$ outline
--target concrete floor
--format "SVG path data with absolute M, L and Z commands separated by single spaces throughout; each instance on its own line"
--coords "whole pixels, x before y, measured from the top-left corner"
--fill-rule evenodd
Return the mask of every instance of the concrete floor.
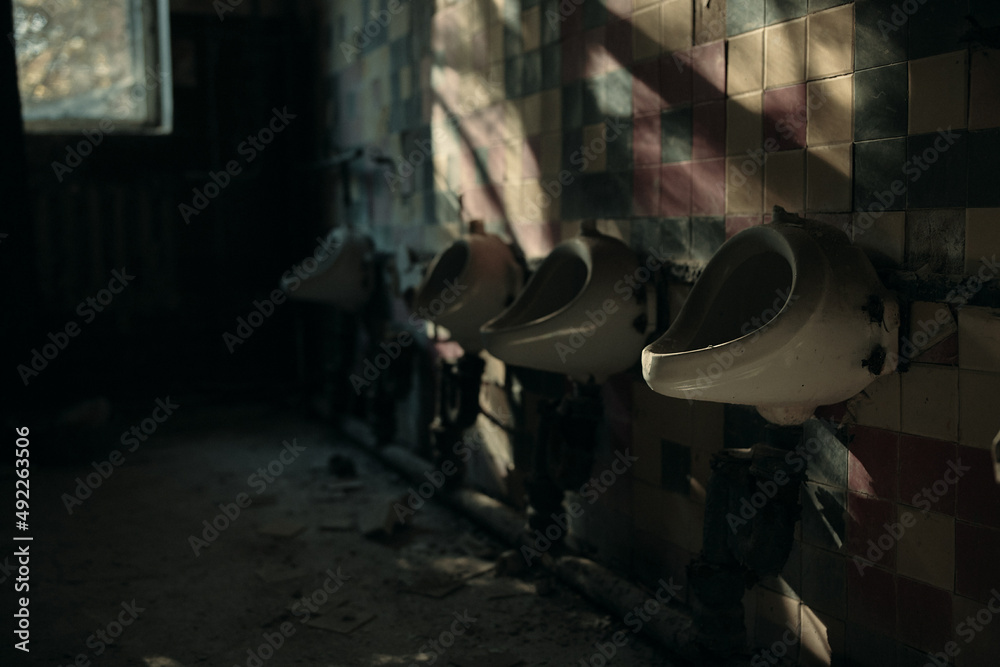
M 419 510 L 410 525 L 388 538 L 364 537 L 356 520 L 390 496 L 404 494 L 410 485 L 352 446 L 336 443 L 330 428 L 283 409 L 258 405 L 241 408 L 182 408 L 132 453 L 122 446 L 124 461 L 69 515 L 64 494 L 73 494 L 76 479 L 94 471 L 88 463 L 73 467 L 33 466 L 32 504 L 31 659 L 12 664 L 168 667 L 199 665 L 255 667 L 289 665 L 345 666 L 433 664 L 483 667 L 521 665 L 601 665 L 600 644 L 608 652 L 613 634 L 624 629 L 629 644 L 615 650 L 613 662 L 624 665 L 669 665 L 667 659 L 624 625 L 541 572 L 498 575 L 493 565 L 504 548 L 464 519 L 431 502 Z M 220 512 L 219 504 L 247 504 L 196 556 L 191 542 Z M 335 452 L 354 459 L 362 486 L 354 490 L 338 489 L 327 463 Z M 285 440 L 306 448 L 294 458 L 287 452 L 278 476 L 251 477 L 256 470 L 279 459 Z

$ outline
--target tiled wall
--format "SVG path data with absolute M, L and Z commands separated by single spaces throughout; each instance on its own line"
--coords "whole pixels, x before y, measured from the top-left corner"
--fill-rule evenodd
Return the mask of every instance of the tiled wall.
M 655 248 L 688 267 L 704 263 L 726 238 L 748 226 L 762 224 L 775 204 L 843 228 L 906 297 L 908 339 L 914 343 L 907 372 L 884 377 L 847 404 L 824 408 L 806 431 L 824 445 L 810 462 L 798 538 L 784 575 L 749 591 L 745 600 L 750 636 L 757 647 L 770 647 L 791 625 L 797 638 L 787 654 L 805 664 L 827 664 L 831 654 L 849 664 L 920 665 L 955 641 L 957 665 L 991 665 L 1000 653 L 1000 618 L 970 637 L 964 619 L 981 611 L 1000 584 L 1000 496 L 988 447 L 1000 424 L 1000 313 L 996 289 L 969 282 L 971 275 L 994 278 L 1000 267 L 983 261 L 1000 251 L 1000 197 L 995 156 L 1000 148 L 1000 52 L 998 3 L 988 0 L 613 0 L 595 1 L 462 0 L 406 3 L 331 2 L 330 108 L 331 147 L 372 146 L 395 160 L 404 155 L 414 171 L 402 184 L 371 165 L 356 167 L 353 209 L 337 213 L 368 226 L 382 245 L 435 251 L 460 229 L 459 219 L 481 218 L 519 243 L 530 261 L 542 258 L 558 240 L 578 234 L 580 218 L 591 217 L 640 253 Z M 604 386 L 606 417 L 595 474 L 610 466 L 614 450 L 629 447 L 642 463 L 607 487 L 576 524 L 582 547 L 638 580 L 652 582 L 667 573 L 684 582 L 684 567 L 700 549 L 710 455 L 724 446 L 748 446 L 762 438 L 761 421 L 745 408 L 670 400 L 652 393 L 633 369 Z M 496 461 L 524 461 L 542 396 L 557 396 L 563 384 L 526 376 L 515 383 L 494 359 L 484 377 L 483 406 L 506 430 L 481 419 Z M 375 10 L 393 16 L 348 63 L 342 41 Z M 486 485 L 519 501 L 523 470 L 483 465 L 495 477 Z M 661 275 L 662 327 L 690 286 Z M 969 467 L 928 509 L 917 495 L 944 478 L 951 462 Z M 893 522 L 911 523 L 882 555 L 869 549 Z M 977 33 L 963 16 L 972 14 L 986 30 Z M 948 294 L 955 284 L 964 286 L 969 298 Z M 462 215 L 450 193 L 464 195 Z

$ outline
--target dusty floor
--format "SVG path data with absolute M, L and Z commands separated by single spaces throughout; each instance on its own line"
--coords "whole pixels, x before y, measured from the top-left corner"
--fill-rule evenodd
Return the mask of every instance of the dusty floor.
M 503 546 L 442 506 L 430 502 L 418 511 L 411 525 L 389 539 L 365 538 L 357 528 L 357 517 L 387 494 L 403 494 L 410 485 L 355 448 L 335 441 L 330 429 L 281 409 L 260 405 L 246 408 L 190 408 L 178 411 L 164 427 L 130 453 L 122 446 L 125 461 L 68 515 L 64 498 L 93 467 L 34 466 L 32 503 L 31 660 L 19 654 L 13 664 L 52 665 L 123 665 L 147 667 L 315 665 L 319 666 L 420 665 L 496 666 L 604 664 L 596 647 L 625 625 L 541 573 L 499 577 L 492 567 Z M 629 645 L 617 650 L 612 663 L 624 665 L 669 665 L 667 659 L 643 639 L 628 632 Z M 196 556 L 191 543 L 220 512 L 219 504 L 250 503 Z M 335 452 L 351 458 L 356 464 L 361 488 L 340 490 L 327 464 Z M 294 458 L 286 452 L 282 471 L 269 482 L 253 473 L 279 459 L 285 440 L 306 448 Z

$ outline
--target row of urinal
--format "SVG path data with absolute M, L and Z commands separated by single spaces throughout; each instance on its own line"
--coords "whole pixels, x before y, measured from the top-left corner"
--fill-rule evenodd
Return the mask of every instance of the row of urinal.
M 867 257 L 837 228 L 793 215 L 776 206 L 772 223 L 744 230 L 727 241 L 711 259 L 667 331 L 648 345 L 657 320 L 654 287 L 649 274 L 626 243 L 598 232 L 593 222 L 584 224 L 582 235 L 557 245 L 528 279 L 510 246 L 496 236 L 479 231 L 457 240 L 434 258 L 417 289 L 413 309 L 441 326 L 471 355 L 484 350 L 508 364 L 563 374 L 580 383 L 598 383 L 641 360 L 643 377 L 655 392 L 677 398 L 752 405 L 771 423 L 790 425 L 806 422 L 817 406 L 841 402 L 862 390 L 878 376 L 895 371 L 900 317 L 897 299 L 882 284 Z M 341 232 L 335 244 L 338 250 L 295 293 L 296 298 L 323 301 L 350 311 L 371 296 L 371 240 L 350 232 Z
M 898 300 L 881 283 L 868 258 L 837 228 L 789 214 L 776 206 L 772 223 L 744 230 L 726 242 L 711 259 L 666 333 L 647 345 L 656 322 L 656 302 L 652 281 L 636 281 L 650 275 L 627 245 L 585 223 L 582 235 L 557 245 L 522 287 L 523 273 L 510 247 L 494 235 L 472 234 L 453 243 L 434 259 L 416 293 L 415 308 L 443 327 L 471 354 L 483 349 L 508 364 L 564 374 L 578 382 L 599 382 L 641 360 L 643 377 L 654 391 L 672 397 L 755 406 L 770 423 L 798 425 L 811 417 L 816 406 L 842 402 L 863 389 L 878 376 L 895 370 L 899 316 Z M 439 299 L 453 285 L 461 286 L 460 296 L 444 307 Z

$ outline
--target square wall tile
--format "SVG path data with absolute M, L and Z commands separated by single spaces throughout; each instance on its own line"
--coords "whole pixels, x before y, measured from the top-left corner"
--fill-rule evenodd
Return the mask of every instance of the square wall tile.
M 653 58 L 632 66 L 632 87 L 633 99 L 632 103 L 634 114 L 639 115 L 661 110 L 660 85 L 660 67 L 661 59 Z
M 931 209 L 906 211 L 906 263 L 911 269 L 916 270 L 926 267 L 933 272 L 947 274 L 960 274 L 964 267 L 965 208 L 954 209 Z
M 893 65 L 859 71 L 854 74 L 854 134 L 855 140 L 864 140 L 906 136 L 908 124 L 908 79 L 906 63 L 898 63 Z
M 639 61 L 656 56 L 660 53 L 660 4 L 634 11 L 632 22 L 633 27 L 632 34 L 632 42 L 633 48 L 632 55 L 634 61 Z
M 897 497 L 898 453 L 899 434 L 893 431 L 868 427 L 859 425 L 852 428 L 852 439 L 849 446 L 849 455 L 848 485 L 850 490 L 871 496 L 892 500 Z
M 686 107 L 662 111 L 660 118 L 661 138 L 661 161 L 667 163 L 687 161 L 691 160 L 692 154 L 692 107 Z
M 689 216 L 691 211 L 691 162 L 668 164 L 661 165 L 660 178 L 660 210 L 659 215 L 663 217 Z
M 905 252 L 905 211 L 890 211 L 885 213 L 873 212 L 855 213 L 852 234 L 853 242 L 864 250 L 876 268 L 899 268 L 904 264 Z
M 743 168 L 747 160 L 745 157 L 727 158 L 726 163 L 726 215 L 735 213 L 744 214 L 761 214 L 763 210 L 763 195 L 764 169 L 755 167 L 744 171 Z
M 780 206 L 790 211 L 803 211 L 804 203 L 805 180 L 804 176 L 805 166 L 805 153 L 803 149 L 779 152 L 769 154 L 765 167 L 765 197 L 764 206 L 768 211 L 774 206 Z
M 958 323 L 960 358 L 960 368 L 990 372 L 1000 374 L 1000 310 L 980 307 L 964 306 L 958 311 Z
M 763 89 L 764 53 L 764 33 L 762 29 L 731 38 L 728 43 L 728 69 L 726 81 L 728 95 L 735 95 Z
M 976 667 L 980 665 L 988 665 L 996 661 L 996 656 L 1000 655 L 1000 627 L 993 623 L 982 632 L 969 636 L 970 628 L 968 620 L 981 612 L 984 604 L 956 595 L 953 599 L 953 623 L 955 628 L 962 626 L 957 638 L 961 651 L 956 660 L 958 667 Z
M 688 105 L 693 98 L 693 70 L 690 50 L 662 55 L 659 64 L 661 108 L 667 108 Z
M 890 533 L 890 528 L 896 519 L 896 507 L 893 502 L 855 493 L 848 492 L 847 548 L 852 560 L 852 566 L 856 566 L 856 559 L 861 559 L 869 565 L 892 570 L 896 563 L 896 544 Z M 863 567 L 859 568 L 866 574 L 873 571 L 873 567 Z
M 806 19 L 804 18 L 767 27 L 764 32 L 765 36 L 765 88 L 771 88 L 803 82 L 806 77 Z
M 807 143 L 812 146 L 846 142 L 853 140 L 852 122 L 853 118 L 853 77 L 849 75 L 820 81 L 816 81 L 808 83 L 808 95 L 809 105 Z
M 897 570 L 899 574 L 951 591 L 954 585 L 956 556 L 955 543 L 955 521 L 953 517 L 935 512 L 926 513 L 900 505 L 898 521 L 905 527 L 906 523 L 912 524 L 897 542 Z
M 633 173 L 633 204 L 632 213 L 636 216 L 659 216 L 659 176 L 660 172 L 659 161 L 654 165 L 636 167 Z
M 750 227 L 763 224 L 763 217 L 760 215 L 741 216 L 739 215 L 726 216 L 725 227 L 726 225 L 726 238 L 727 240 L 736 234 Z
M 745 156 L 748 151 L 756 151 L 761 148 L 763 141 L 763 95 L 757 91 L 756 93 L 727 98 L 726 154 L 731 156 L 736 155 Z
M 994 591 L 998 589 L 995 558 L 984 558 L 985 554 L 1000 554 L 1000 530 L 975 525 L 960 521 L 955 524 L 955 575 L 954 590 L 958 594 L 984 604 L 995 595 Z
M 625 20 L 616 20 L 606 25 L 606 43 L 608 54 L 610 59 L 609 68 L 614 69 L 620 66 L 629 66 L 632 61 L 632 22 Z
M 732 0 L 727 2 L 726 13 L 727 33 L 730 37 L 763 27 L 765 20 L 765 0 Z
M 855 5 L 855 70 L 907 61 L 908 22 L 893 22 L 892 17 L 896 4 L 883 0 L 856 0 Z
M 1000 208 L 971 208 L 966 210 L 965 257 L 965 273 L 970 275 L 977 274 L 983 266 L 984 259 L 992 260 L 993 256 L 1000 254 Z M 993 272 L 988 268 L 983 271 L 983 276 Z
M 998 415 L 996 397 L 1000 395 L 1000 378 L 997 374 L 968 370 L 960 370 L 959 377 L 960 420 L 959 442 L 964 445 L 986 449 L 991 449 L 993 439 L 1000 430 L 1000 415 Z
M 866 567 L 861 574 L 857 568 L 850 564 L 847 570 L 847 592 L 848 618 L 851 622 L 861 624 L 874 631 L 889 637 L 895 636 L 895 623 L 897 607 L 896 584 L 894 575 L 887 571 L 878 567 Z M 849 635 L 847 644 L 851 644 Z
M 791 19 L 802 17 L 807 13 L 808 7 L 808 0 L 766 0 L 765 5 L 765 21 L 766 25 L 770 25 Z
M 691 48 L 691 57 L 693 69 L 693 101 L 698 102 L 713 100 L 723 100 L 726 96 L 726 45 L 723 40 Z
M 879 377 L 855 397 L 848 402 L 848 412 L 853 415 L 857 424 L 894 431 L 899 431 L 901 422 L 901 387 L 900 374 L 892 373 Z
M 548 132 L 541 135 L 540 156 L 540 163 L 541 175 L 553 177 L 557 176 L 561 168 L 562 138 L 562 134 L 557 131 L 555 132 Z
M 851 210 L 852 198 L 852 180 L 851 176 L 852 162 L 851 143 L 831 146 L 813 147 L 807 148 L 807 197 L 806 210 L 812 212 L 843 212 Z
M 866 623 L 858 623 L 851 619 L 846 624 L 845 639 L 846 653 L 843 664 L 855 667 L 883 667 L 896 665 L 897 642 L 890 636 L 884 633 L 875 631 Z
M 697 216 L 720 216 L 725 214 L 725 169 L 726 159 L 720 159 L 700 160 L 692 163 L 692 215 Z
M 968 203 L 969 144 L 973 142 L 965 130 L 918 135 L 912 135 L 907 138 L 907 159 L 902 167 L 908 180 L 907 191 L 907 204 L 908 208 L 965 207 Z
M 693 3 L 687 0 L 667 0 L 660 6 L 660 50 L 664 53 L 672 53 L 686 49 L 692 46 L 693 25 L 694 18 Z
M 523 51 L 526 52 L 539 48 L 541 44 L 541 24 L 542 18 L 541 11 L 541 7 L 537 5 L 522 12 L 521 17 L 521 34 L 523 46 Z
M 807 89 L 805 84 L 791 86 L 764 91 L 764 131 L 765 147 L 769 142 L 780 151 L 805 147 L 807 128 Z
M 955 473 L 952 466 L 957 456 L 957 445 L 952 442 L 941 441 L 923 437 L 901 434 L 899 442 L 899 501 L 905 505 L 925 511 L 933 511 L 954 516 L 955 502 L 955 485 L 949 482 L 954 478 Z
M 970 93 L 969 102 L 969 129 L 975 129 L 994 128 L 1000 126 L 1000 53 L 996 50 L 977 49 L 972 51 L 971 58 Z
M 725 157 L 726 103 L 722 100 L 694 105 L 692 110 L 693 120 L 692 159 L 700 159 Z
M 1000 207 L 1000 188 L 996 187 L 994 176 L 997 152 L 1000 151 L 1000 127 L 968 133 L 969 150 L 968 179 L 968 205 L 976 208 L 995 207 Z
M 953 639 L 952 606 L 952 591 L 925 584 L 900 575 L 897 580 L 899 633 L 898 638 L 905 643 L 929 652 L 942 651 L 944 646 Z
M 661 144 L 661 118 L 659 113 L 654 113 L 635 117 L 633 123 L 633 158 L 636 166 L 658 164 L 662 161 Z
M 726 4 L 725 0 L 709 3 L 695 3 L 695 12 L 694 41 L 695 45 L 723 40 L 727 37 L 726 24 Z
M 967 127 L 967 114 L 968 50 L 955 52 L 909 61 L 909 135 L 936 132 L 942 129 L 957 129 Z
M 833 9 L 810 14 L 808 18 L 808 45 L 807 78 L 811 80 L 851 72 L 853 68 L 854 47 L 852 38 L 854 33 L 854 4 L 848 4 Z
M 810 608 L 833 616 L 839 619 L 847 618 L 847 569 L 849 562 L 844 556 L 804 544 L 800 547 L 802 551 L 801 595 L 803 602 Z
M 595 77 L 605 74 L 611 70 L 611 61 L 606 42 L 606 26 L 601 26 L 582 32 L 584 57 L 583 74 L 585 78 Z
M 961 470 L 961 475 L 956 486 L 956 516 L 959 520 L 1000 529 L 1000 485 L 996 482 L 994 453 L 989 450 L 959 445 L 957 452 L 956 463 L 968 468 Z
M 970 26 L 963 18 L 969 13 L 969 0 L 925 0 L 916 11 L 910 13 L 908 20 L 909 33 L 908 37 L 910 58 L 920 58 L 958 50 L 967 47 L 967 42 L 964 37 Z
M 906 206 L 907 181 L 903 176 L 903 166 L 907 159 L 907 140 L 903 138 L 856 142 L 854 149 L 854 210 L 872 213 L 879 213 L 883 211 L 903 210 Z
M 925 364 L 912 364 L 908 372 L 901 374 L 901 415 L 903 432 L 941 440 L 956 441 L 958 434 L 958 371 L 954 368 Z

